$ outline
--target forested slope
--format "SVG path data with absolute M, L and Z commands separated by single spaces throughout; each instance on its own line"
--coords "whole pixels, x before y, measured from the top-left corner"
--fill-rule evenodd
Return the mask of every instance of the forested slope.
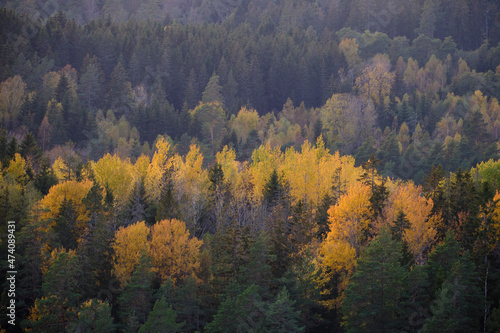
M 224 332 L 251 331 L 286 332 L 395 332 L 496 332 L 500 324 L 500 193 L 500 165 L 498 159 L 500 128 L 500 9 L 495 1 L 232 1 L 4 1 L 0 14 L 0 214 L 2 234 L 16 236 L 16 327 L 10 325 L 3 305 L 1 328 L 14 331 Z M 8 260 L 2 260 L 1 284 L 7 285 Z M 7 255 L 9 237 L 2 237 L 0 246 Z M 1 302 L 8 305 L 10 295 L 3 292 Z M 15 221 L 15 234 L 9 225 L 6 221 Z

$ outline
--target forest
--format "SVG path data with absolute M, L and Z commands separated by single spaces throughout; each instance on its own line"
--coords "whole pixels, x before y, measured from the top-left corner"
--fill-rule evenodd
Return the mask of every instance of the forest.
M 500 332 L 500 4 L 494 0 L 272 0 L 82 0 L 2 0 L 0 11 L 0 285 L 0 332 Z

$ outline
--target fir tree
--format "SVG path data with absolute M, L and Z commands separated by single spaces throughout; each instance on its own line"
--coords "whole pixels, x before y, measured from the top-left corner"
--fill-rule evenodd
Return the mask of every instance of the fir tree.
M 124 324 L 125 325 L 124 329 L 128 332 L 135 332 L 146 322 L 148 314 L 151 309 L 153 298 L 152 282 L 154 277 L 150 258 L 145 254 L 143 254 L 140 259 L 139 263 L 134 272 L 131 279 L 118 299 L 119 311 L 119 316 Z
M 404 276 L 404 271 L 400 264 L 401 260 L 400 243 L 391 239 L 389 231 L 386 227 L 381 232 L 377 238 L 371 242 L 369 246 L 358 260 L 356 271 L 352 277 L 345 292 L 345 299 L 342 305 L 347 332 L 384 332 L 395 331 L 399 325 L 398 320 L 399 302 L 402 291 L 402 280 Z

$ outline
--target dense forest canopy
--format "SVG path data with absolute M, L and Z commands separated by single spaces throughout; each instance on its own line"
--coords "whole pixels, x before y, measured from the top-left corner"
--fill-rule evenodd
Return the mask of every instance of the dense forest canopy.
M 134 0 L 34 1 L 1 1 L 0 28 L 0 220 L 2 253 L 15 255 L 15 261 L 2 261 L 1 284 L 8 290 L 8 263 L 16 267 L 16 326 L 9 324 L 7 305 L 13 297 L 3 292 L 0 330 L 43 332 L 250 332 L 400 332 L 498 332 L 500 325 L 500 22 L 500 6 L 496 0 L 307 0 L 266 1 L 260 0 Z M 9 252 L 9 239 L 16 239 L 16 252 Z

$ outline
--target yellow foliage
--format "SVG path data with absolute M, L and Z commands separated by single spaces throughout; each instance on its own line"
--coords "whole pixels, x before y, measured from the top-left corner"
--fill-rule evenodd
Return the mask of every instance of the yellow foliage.
M 200 266 L 199 255 L 199 249 L 203 242 L 199 240 L 195 237 L 191 238 L 184 222 L 174 219 L 170 220 L 163 220 L 155 224 L 151 229 L 151 244 L 149 248 L 149 253 L 156 271 L 159 275 L 162 281 L 169 279 L 175 284 L 191 276 L 196 278 L 196 274 L 199 270 Z
M 341 160 L 338 154 L 332 156 L 326 151 L 322 138 L 320 137 L 317 142 L 317 146 L 313 148 L 307 140 L 303 145 L 300 153 L 291 148 L 285 152 L 283 164 L 283 171 L 286 178 L 289 182 L 291 194 L 296 200 L 301 200 L 306 204 L 316 204 L 325 194 L 329 192 L 332 186 L 331 179 L 337 168 L 341 168 Z
M 27 84 L 23 82 L 21 76 L 17 75 L 0 83 L 0 120 L 5 121 L 12 119 L 16 119 L 21 111 L 22 105 L 24 101 L 26 94 Z
M 26 165 L 26 163 L 19 153 L 16 153 L 13 160 L 11 161 L 7 170 L 7 173 L 9 173 L 18 181 L 23 181 L 26 175 L 25 169 Z
M 434 226 L 440 222 L 440 217 L 434 216 L 429 218 L 433 205 L 432 199 L 426 199 L 423 195 L 422 190 L 420 186 L 415 186 L 411 181 L 399 185 L 391 191 L 387 204 L 384 210 L 384 214 L 387 224 L 392 225 L 401 211 L 405 214 L 410 223 L 410 228 L 406 229 L 403 235 L 403 239 L 407 242 L 409 250 L 412 253 L 417 264 L 424 264 L 424 252 L 429 250 L 435 241 L 436 233 Z
M 391 65 L 387 55 L 382 55 L 378 54 L 373 58 L 371 62 L 363 71 L 361 75 L 356 80 L 356 86 L 362 95 L 368 98 L 371 98 L 376 105 L 380 105 L 384 98 L 389 95 L 395 77 L 394 73 L 390 72 Z
M 237 186 L 239 179 L 239 172 L 238 163 L 236 160 L 236 153 L 232 148 L 230 149 L 226 146 L 224 146 L 223 150 L 216 154 L 216 161 L 220 164 L 224 174 L 224 178 L 225 182 L 232 184 L 233 187 Z
M 147 241 L 150 231 L 143 220 L 127 227 L 122 227 L 116 231 L 115 238 L 113 245 L 114 252 L 113 269 L 114 274 L 121 284 L 123 287 L 129 282 L 135 267 L 139 262 L 140 257 L 143 253 L 147 253 L 149 245 Z
M 346 194 L 341 197 L 336 205 L 331 207 L 328 211 L 330 231 L 327 236 L 326 242 L 344 241 L 354 248 L 357 257 L 359 254 L 362 246 L 366 240 L 365 235 L 370 223 L 371 209 L 370 199 L 371 193 L 370 189 L 367 185 L 357 182 L 350 186 Z
M 343 292 L 347 287 L 350 278 L 355 271 L 356 263 L 356 251 L 348 242 L 340 240 L 335 241 L 328 241 L 323 243 L 320 249 L 321 266 L 323 269 L 323 273 L 320 282 L 328 286 L 328 283 L 333 276 L 338 276 L 337 283 L 337 291 L 341 295 L 325 304 L 331 308 L 340 306 L 343 298 Z M 332 292 L 330 289 L 325 292 Z
M 174 166 L 174 172 L 173 179 L 175 192 L 178 202 L 182 203 L 181 209 L 183 209 L 186 222 L 190 227 L 194 226 L 198 218 L 198 214 L 208 187 L 208 171 L 203 169 L 203 156 L 198 146 L 191 144 L 190 149 L 184 160 L 180 155 L 175 155 L 172 162 Z
M 64 161 L 61 157 L 58 157 L 54 162 L 52 166 L 52 167 L 54 174 L 60 182 L 62 182 L 66 180 L 66 173 L 68 169 L 68 167 Z
M 244 144 L 247 140 L 249 133 L 253 130 L 258 130 L 259 126 L 259 116 L 256 110 L 252 109 L 249 110 L 244 107 L 237 113 L 239 114 L 235 117 L 233 116 L 230 122 L 230 127 L 235 133 L 239 142 L 240 141 Z
M 145 186 L 146 192 L 152 200 L 159 201 L 165 185 L 165 175 L 168 171 L 172 165 L 171 156 L 171 145 L 165 138 L 161 137 L 156 144 L 156 150 L 151 162 L 147 170 L 147 176 L 145 180 Z
M 404 72 L 403 76 L 403 80 L 406 86 L 409 90 L 411 90 L 415 87 L 416 79 L 417 74 L 419 69 L 419 66 L 417 61 L 410 57 L 408 60 L 408 64 L 407 67 Z
M 88 218 L 86 208 L 82 201 L 86 196 L 92 186 L 92 182 L 88 180 L 81 182 L 73 181 L 73 180 L 57 184 L 50 188 L 49 193 L 40 201 L 41 207 L 44 210 L 41 215 L 42 219 L 52 219 L 56 217 L 59 212 L 60 207 L 64 199 L 73 201 L 77 215 L 76 226 L 78 228 L 80 236 L 86 228 L 86 223 Z M 54 221 L 50 226 L 54 225 Z
M 92 162 L 92 167 L 96 179 L 103 186 L 107 186 L 112 192 L 115 204 L 118 207 L 123 207 L 128 201 L 135 182 L 133 166 L 128 159 L 123 160 L 116 155 L 111 155 L 108 153 L 96 162 Z
M 356 260 L 366 239 L 365 235 L 369 226 L 371 211 L 369 199 L 371 195 L 370 188 L 362 183 L 356 182 L 349 188 L 347 193 L 340 198 L 337 204 L 328 210 L 330 231 L 321 245 L 320 251 L 320 255 L 322 271 L 322 282 L 327 284 L 335 275 L 337 278 L 337 287 L 339 296 L 327 304 L 329 306 L 340 306 L 343 296 L 343 291 L 346 289 L 349 279 L 353 273 L 356 265 Z
M 252 162 L 249 169 L 254 187 L 253 192 L 254 200 L 260 202 L 263 197 L 263 190 L 273 171 L 276 169 L 279 175 L 281 172 L 280 167 L 282 164 L 283 159 L 279 148 L 271 148 L 271 145 L 267 144 L 268 145 L 263 145 L 253 151 L 252 156 Z
M 354 38 L 350 39 L 351 38 L 345 38 L 340 42 L 339 46 L 339 50 L 341 51 L 345 58 L 348 64 L 349 69 L 356 69 L 359 65 L 361 63 L 361 59 L 358 54 L 358 49 L 359 47 Z
M 362 172 L 361 168 L 354 167 L 355 159 L 350 156 L 340 156 L 339 151 L 331 155 L 325 147 L 322 137 L 320 135 L 315 148 L 306 140 L 302 146 L 301 153 L 290 147 L 283 155 L 278 147 L 273 149 L 270 145 L 264 145 L 253 151 L 252 160 L 248 171 L 253 185 L 253 199 L 259 202 L 262 198 L 264 188 L 274 170 L 284 177 L 290 187 L 290 191 L 294 201 L 302 200 L 306 204 L 316 204 L 325 194 L 330 192 L 333 184 L 333 176 L 340 171 L 340 186 L 344 187 L 356 183 Z
M 134 176 L 133 176 L 136 181 L 140 181 L 144 182 L 147 176 L 148 169 L 150 164 L 150 159 L 149 157 L 145 155 L 141 155 L 136 161 L 133 167 L 133 172 Z
M 349 243 L 344 241 L 339 240 L 337 241 L 329 241 L 324 243 L 319 253 L 323 256 L 322 264 L 327 267 L 333 272 L 337 272 L 346 271 L 353 272 L 356 265 L 356 251 Z
M 485 242 L 487 252 L 489 253 L 497 248 L 500 241 L 500 193 L 497 191 L 493 199 L 493 200 L 488 204 L 492 206 L 486 208 L 493 208 L 493 211 L 491 215 L 492 219 L 492 223 L 487 223 L 487 217 L 484 212 L 478 217 L 485 222 L 481 223 L 480 232 L 487 236 L 485 238 L 483 241 Z M 486 209 L 487 212 L 490 209 Z

